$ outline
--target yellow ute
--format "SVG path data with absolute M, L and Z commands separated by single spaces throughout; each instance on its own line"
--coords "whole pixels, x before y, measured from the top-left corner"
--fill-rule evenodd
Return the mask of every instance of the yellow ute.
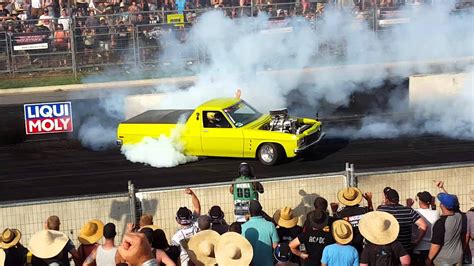
M 273 165 L 277 163 L 283 158 L 290 158 L 316 145 L 324 135 L 321 130 L 321 122 L 313 119 L 288 116 L 286 109 L 276 111 L 272 111 L 268 114 L 261 114 L 243 100 L 236 98 L 220 98 L 206 102 L 194 110 L 149 110 L 120 124 L 117 133 L 117 144 L 122 145 L 138 144 L 145 137 L 157 138 L 163 135 L 169 136 L 178 123 L 184 123 L 184 129 L 181 134 L 181 139 L 185 147 L 185 154 L 199 156 L 215 156 L 222 157 L 257 158 L 265 165 Z

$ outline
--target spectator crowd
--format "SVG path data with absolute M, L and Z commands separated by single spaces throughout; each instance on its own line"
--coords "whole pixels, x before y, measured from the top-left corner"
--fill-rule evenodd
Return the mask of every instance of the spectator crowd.
M 407 199 L 405 205 L 401 204 L 400 196 L 396 189 L 389 187 L 383 188 L 383 203 L 375 209 L 372 202 L 373 192 L 363 192 L 355 187 L 342 188 L 337 194 L 338 202 L 329 204 L 322 196 L 314 199 L 314 210 L 309 211 L 301 221 L 292 208 L 284 206 L 269 216 L 257 198 L 264 192 L 263 185 L 255 180 L 251 167 L 243 162 L 239 168 L 239 176 L 229 190 L 234 198 L 234 211 L 237 220 L 229 224 L 225 219 L 222 207 L 215 205 L 204 213 L 198 196 L 189 188 L 184 191 L 192 200 L 192 209 L 184 206 L 177 210 L 175 218 L 178 228 L 169 240 L 164 231 L 154 224 L 152 214 L 143 214 L 137 224 L 129 224 L 120 245 L 115 245 L 116 229 L 113 223 L 104 224 L 101 220 L 92 220 L 85 223 L 81 229 L 78 238 L 80 245 L 76 248 L 72 241 L 60 230 L 61 225 L 60 218 L 54 215 L 47 218 L 44 229 L 34 234 L 26 247 L 21 242 L 21 231 L 11 228 L 4 229 L 0 238 L 0 266 L 45 265 L 70 265 L 70 259 L 77 265 L 91 266 L 126 265 L 253 265 L 257 266 L 284 265 L 322 265 L 327 266 L 378 265 L 452 265 L 471 264 L 474 250 L 474 207 L 466 213 L 461 212 L 458 197 L 445 191 L 443 180 L 435 183 L 440 192 L 435 196 L 426 191 L 417 193 L 416 199 Z M 439 203 L 439 210 L 436 205 L 436 199 Z

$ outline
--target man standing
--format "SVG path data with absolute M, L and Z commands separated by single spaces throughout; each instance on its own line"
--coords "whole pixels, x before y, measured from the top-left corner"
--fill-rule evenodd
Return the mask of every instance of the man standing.
M 246 217 L 249 213 L 249 204 L 251 200 L 258 200 L 258 194 L 264 192 L 264 188 L 260 182 L 255 182 L 241 183 L 244 181 L 248 181 L 255 178 L 251 167 L 247 163 L 243 162 L 239 166 L 239 177 L 233 180 L 238 183 L 236 183 L 230 186 L 230 193 L 233 194 L 234 202 L 234 212 L 237 222 L 246 222 Z
M 252 200 L 250 203 L 250 220 L 242 225 L 242 234 L 251 244 L 253 248 L 253 254 L 252 265 L 265 266 L 273 266 L 273 250 L 277 245 L 279 241 L 280 241 L 275 227 L 273 223 L 265 220 L 263 217 L 263 212 L 261 204 L 257 200 Z
M 189 256 L 186 249 L 188 240 L 198 232 L 198 227 L 196 223 L 197 217 L 199 217 L 201 213 L 201 207 L 200 202 L 196 195 L 191 189 L 187 188 L 184 192 L 192 197 L 192 202 L 194 210 L 193 212 L 186 207 L 180 207 L 176 214 L 176 221 L 181 227 L 173 236 L 171 240 L 171 246 L 178 246 L 181 248 L 180 259 L 182 266 L 187 266 L 190 261 Z
M 359 222 L 362 216 L 363 215 L 373 210 L 372 199 L 372 193 L 370 192 L 363 194 L 361 190 L 357 188 L 353 187 L 348 187 L 348 188 L 340 190 L 337 195 L 338 201 L 342 204 L 346 206 L 339 211 L 338 211 L 336 216 L 341 219 L 345 220 L 351 224 L 353 228 L 353 239 L 352 244 L 357 250 L 360 254 L 363 249 L 363 238 L 358 229 Z M 367 201 L 367 207 L 362 207 L 359 205 L 364 197 Z
M 430 265 L 433 263 L 437 265 L 446 265 L 461 264 L 462 262 L 464 249 L 467 245 L 467 219 L 465 215 L 455 211 L 459 205 L 457 198 L 455 195 L 444 193 L 439 193 L 437 197 L 440 202 L 441 213 L 441 217 L 434 223 L 430 249 L 426 263 L 426 265 Z
M 412 245 L 416 246 L 420 243 L 424 236 L 427 230 L 427 226 L 425 222 L 421 217 L 414 209 L 403 206 L 399 204 L 399 195 L 397 191 L 389 187 L 386 187 L 383 192 L 384 192 L 384 205 L 379 206 L 376 211 L 381 211 L 386 212 L 391 214 L 395 217 L 398 222 L 400 226 L 399 233 L 397 239 L 403 246 L 405 250 L 410 254 L 412 250 Z M 414 241 L 411 241 L 412 233 L 412 226 L 414 225 L 418 226 L 418 235 Z
M 100 245 L 88 256 L 84 262 L 83 266 L 94 265 L 93 262 L 96 262 L 96 265 L 110 266 L 118 264 L 121 262 L 120 256 L 117 252 L 117 248 L 114 244 L 114 239 L 116 235 L 116 231 L 114 223 L 109 223 L 104 226 L 103 232 L 103 236 L 105 240 L 104 244 Z
M 413 263 L 419 265 L 423 264 L 427 258 L 430 247 L 430 243 L 432 234 L 432 227 L 435 222 L 439 219 L 439 215 L 437 211 L 430 208 L 431 203 L 434 199 L 430 193 L 426 191 L 417 193 L 417 195 L 419 206 L 421 208 L 415 209 L 421 216 L 424 220 L 427 225 L 426 233 L 423 238 L 418 245 L 414 247 L 413 254 Z

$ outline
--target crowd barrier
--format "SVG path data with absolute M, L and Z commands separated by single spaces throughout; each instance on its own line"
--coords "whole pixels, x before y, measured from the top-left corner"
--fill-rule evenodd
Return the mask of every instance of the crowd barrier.
M 13 25 L 14 31 L 8 31 L 0 32 L 0 72 L 12 74 L 51 71 L 71 71 L 75 73 L 88 69 L 93 70 L 108 66 L 156 67 L 158 65 L 205 63 L 207 58 L 205 48 L 190 50 L 183 54 L 176 53 L 172 55 L 162 53 L 166 48 L 173 47 L 178 42 L 185 43 L 187 33 L 202 14 L 215 8 L 185 10 L 184 14 L 178 14 L 174 11 L 159 10 L 135 13 L 124 13 L 94 16 L 75 16 L 68 18 L 15 21 L 4 22 L 4 30 L 9 29 L 8 25 Z M 271 18 L 298 17 L 311 21 L 314 28 L 318 19 L 317 12 L 303 15 L 300 2 L 294 2 L 238 7 L 220 7 L 219 10 L 229 17 L 237 19 L 241 17 L 255 16 L 264 13 Z M 324 63 L 344 56 L 345 43 L 344 42 L 321 45 L 315 53 L 317 59 Z M 362 22 L 373 29 L 377 29 L 377 18 L 382 16 L 379 9 L 369 9 L 354 17 L 355 23 Z M 345 3 L 341 8 L 347 8 L 351 4 Z M 164 38 L 171 34 L 176 38 Z M 315 1 L 312 5 L 318 5 Z
M 383 187 L 390 186 L 398 190 L 403 204 L 406 198 L 415 198 L 417 192 L 426 190 L 435 195 L 438 191 L 432 180 L 444 180 L 448 192 L 458 195 L 461 205 L 461 209 L 465 211 L 474 205 L 469 196 L 474 191 L 474 162 L 466 164 L 454 164 L 432 167 L 422 167 L 373 172 L 356 172 L 353 167 L 346 166 L 345 171 L 319 175 L 283 177 L 268 179 L 260 179 L 266 191 L 259 197 L 263 207 L 271 217 L 277 209 L 288 206 L 294 209 L 299 218 L 300 225 L 304 222 L 304 214 L 313 209 L 314 199 L 318 196 L 324 197 L 330 202 L 337 202 L 336 193 L 341 189 L 347 186 L 357 186 L 364 192 L 371 191 L 374 195 L 374 205 L 378 206 L 382 200 Z M 182 206 L 192 207 L 191 196 L 184 194 L 184 186 L 142 189 L 134 189 L 133 184 L 129 184 L 129 193 L 94 196 L 86 196 L 63 199 L 54 199 L 28 202 L 0 203 L 0 228 L 19 228 L 22 232 L 22 243 L 27 243 L 32 234 L 43 228 L 46 218 L 51 215 L 58 215 L 61 220 L 61 230 L 65 233 L 77 244 L 77 237 L 81 227 L 86 221 L 93 219 L 99 219 L 105 222 L 112 222 L 116 224 L 118 232 L 117 243 L 120 241 L 128 223 L 137 221 L 141 213 L 149 213 L 153 215 L 155 224 L 162 228 L 170 239 L 178 227 L 175 221 L 175 214 L 178 208 Z M 214 205 L 220 205 L 225 213 L 225 219 L 229 222 L 233 222 L 233 198 L 229 191 L 229 187 L 233 182 L 224 182 L 191 186 L 201 202 L 203 215 Z

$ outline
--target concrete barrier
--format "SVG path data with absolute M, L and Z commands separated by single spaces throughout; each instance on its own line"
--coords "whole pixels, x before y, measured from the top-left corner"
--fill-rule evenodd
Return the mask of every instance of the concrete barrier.
M 470 75 L 469 73 L 442 73 L 444 74 L 424 75 L 414 75 L 409 77 L 409 99 L 410 105 L 416 104 L 418 102 L 429 100 L 434 97 L 444 97 L 456 95 L 466 86 L 469 86 L 474 89 L 473 84 L 466 84 Z

